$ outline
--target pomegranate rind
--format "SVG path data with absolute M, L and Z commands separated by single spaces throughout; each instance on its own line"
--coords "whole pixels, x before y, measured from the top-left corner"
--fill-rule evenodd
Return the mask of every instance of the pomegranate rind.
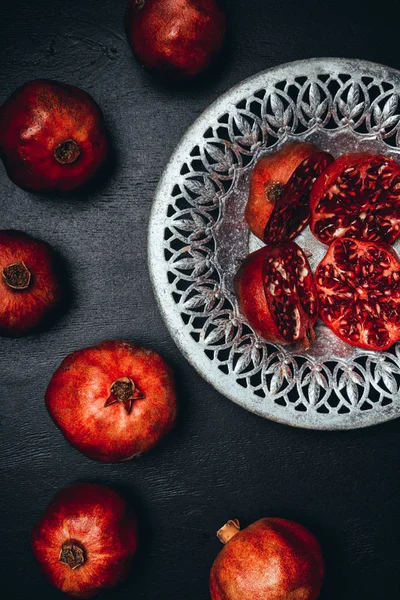
M 262 337 L 268 341 L 280 344 L 290 344 L 299 341 L 312 334 L 312 328 L 318 316 L 318 297 L 311 269 L 306 257 L 301 249 L 293 242 L 289 242 L 276 247 L 266 246 L 248 256 L 240 268 L 235 281 L 237 294 L 241 310 L 254 330 Z M 290 306 L 295 313 L 293 329 L 295 335 L 290 335 L 281 328 L 285 320 L 290 321 Z M 295 278 L 290 276 L 290 270 L 300 268 L 308 272 L 302 272 L 303 283 L 300 288 L 296 283 Z M 306 309 L 306 296 L 311 297 L 314 304 L 312 313 Z M 282 283 L 285 279 L 285 272 L 288 280 L 287 293 L 282 288 Z M 280 286 L 279 294 L 273 286 Z
M 339 338 L 351 345 L 370 350 L 386 350 L 400 339 L 400 258 L 389 244 L 356 240 L 352 238 L 341 238 L 332 242 L 326 255 L 316 269 L 315 279 L 319 297 L 320 318 Z
M 313 185 L 317 179 L 334 160 L 332 155 L 323 151 L 315 152 L 303 160 L 297 167 L 285 186 L 284 191 L 281 197 L 275 204 L 272 212 L 266 224 L 263 237 L 265 243 L 273 243 L 291 240 L 301 233 L 309 222 L 310 217 L 309 202 L 310 195 Z
M 214 561 L 210 574 L 210 593 L 212 600 L 316 600 L 319 596 L 323 581 L 325 568 L 320 545 L 312 533 L 298 523 L 276 518 L 265 518 L 254 523 L 237 534 L 224 546 Z
M 240 309 L 255 332 L 263 338 L 274 343 L 282 343 L 282 337 L 275 323 L 270 317 L 264 290 L 263 275 L 263 264 L 266 251 L 265 246 L 259 250 L 250 254 L 242 264 L 236 276 L 235 282 L 236 292 L 239 303 Z
M 310 194 L 310 228 L 315 237 L 328 246 L 335 238 L 350 237 L 371 241 L 392 243 L 400 236 L 400 166 L 390 157 L 368 153 L 346 154 L 334 162 L 319 176 Z

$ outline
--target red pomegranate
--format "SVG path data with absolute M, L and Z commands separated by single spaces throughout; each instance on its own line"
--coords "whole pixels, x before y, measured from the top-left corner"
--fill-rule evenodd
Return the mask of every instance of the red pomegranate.
M 104 589 L 112 587 L 126 578 L 138 546 L 137 535 L 136 517 L 131 509 L 120 495 L 106 486 L 90 484 L 75 484 L 64 489 L 56 495 L 34 527 L 31 539 L 34 554 L 44 573 L 52 584 L 67 594 L 77 598 L 91 598 Z
M 340 238 L 331 243 L 326 255 L 317 268 L 315 276 L 319 297 L 321 319 L 337 336 L 349 344 L 370 350 L 386 350 L 400 339 L 400 259 L 391 246 L 384 243 L 377 243 L 347 238 Z
M 314 337 L 313 327 L 318 315 L 318 298 L 313 276 L 310 266 L 304 253 L 295 242 L 288 242 L 277 246 L 266 246 L 248 256 L 242 265 L 236 277 L 236 292 L 241 310 L 254 330 L 263 338 L 274 343 L 289 344 L 303 340 L 304 347 L 309 347 L 309 343 Z
M 108 151 L 108 145 L 104 121 L 100 108 L 89 94 L 74 86 L 48 80 L 33 80 L 16 90 L 0 109 L 0 155 L 10 178 L 15 184 L 24 189 L 39 192 L 66 192 L 81 186 L 89 180 L 104 162 Z
M 245 211 L 245 217 L 252 232 L 267 243 L 275 243 L 281 241 L 287 241 L 297 236 L 308 223 L 309 217 L 309 196 L 311 188 L 316 179 L 333 160 L 332 155 L 321 151 L 311 143 L 293 143 L 285 146 L 280 150 L 260 159 L 256 164 L 251 174 L 249 196 Z
M 226 26 L 226 17 L 219 0 L 130 0 L 127 8 L 125 20 L 125 27 L 128 40 L 139 63 L 144 67 L 164 77 L 186 79 L 197 75 L 206 69 L 223 46 L 225 38 Z
M 23 232 L 14 230 L 0 231 L 0 335 L 15 337 L 29 333 L 46 323 L 60 303 L 61 299 L 61 287 L 54 253 L 48 244 L 34 238 Z
M 328 167 L 321 177 L 317 179 L 310 196 L 311 221 L 310 226 L 313 233 L 322 243 L 329 244 L 338 237 L 352 237 L 366 240 L 393 243 L 400 234 L 400 166 L 393 159 L 380 155 L 374 155 L 367 153 L 348 154 L 341 157 Z
M 177 411 L 175 387 L 172 371 L 162 357 L 155 352 L 125 341 L 106 341 L 97 345 L 74 352 L 63 361 L 53 376 L 47 389 L 45 399 L 49 413 L 68 441 L 86 456 L 101 462 L 117 462 L 127 460 L 151 449 L 174 425 Z
M 275 518 L 263 518 L 241 531 L 238 520 L 230 521 L 218 532 L 218 536 L 225 545 L 212 566 L 210 577 L 210 591 L 212 600 L 317 600 L 321 589 L 324 575 L 324 564 L 319 544 L 313 535 L 304 527 L 294 522 Z

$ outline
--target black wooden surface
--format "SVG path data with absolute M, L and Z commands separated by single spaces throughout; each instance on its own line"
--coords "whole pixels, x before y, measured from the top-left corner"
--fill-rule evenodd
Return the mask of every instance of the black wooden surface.
M 141 520 L 142 548 L 128 582 L 102 596 L 114 600 L 135 598 L 207 600 L 209 568 L 220 547 L 214 533 L 228 518 L 238 517 L 245 525 L 261 517 L 271 515 L 295 519 L 310 527 L 322 542 L 327 562 L 327 577 L 321 600 L 385 600 L 399 597 L 400 420 L 361 431 L 328 433 L 298 430 L 265 421 L 244 411 L 218 394 L 198 376 L 178 352 L 157 311 L 146 263 L 147 224 L 156 184 L 171 153 L 188 126 L 217 97 L 239 81 L 263 69 L 295 59 L 317 56 L 360 57 L 400 68 L 397 21 L 391 11 L 397 3 L 377 3 L 373 11 L 365 3 L 289 2 L 274 0 L 228 0 L 231 40 L 229 49 L 216 72 L 187 88 L 166 87 L 141 70 L 133 60 L 123 32 L 124 0 L 0 0 L 0 103 L 26 79 L 49 77 L 81 86 L 93 95 L 103 108 L 115 149 L 114 164 L 90 193 L 65 199 L 28 194 L 12 184 L 0 166 L 0 228 L 19 228 L 47 240 L 65 257 L 74 294 L 68 313 L 49 332 L 19 340 L 0 339 L 0 563 L 2 595 L 10 600 L 37 597 L 52 599 L 65 597 L 42 578 L 29 547 L 30 529 L 48 502 L 59 489 L 74 481 L 107 482 L 131 496 Z M 67 353 L 106 338 L 126 338 L 156 348 L 174 365 L 179 383 L 180 419 L 176 431 L 155 451 L 135 462 L 118 465 L 101 465 L 90 461 L 70 447 L 48 417 L 43 401 L 44 391 L 53 371 Z

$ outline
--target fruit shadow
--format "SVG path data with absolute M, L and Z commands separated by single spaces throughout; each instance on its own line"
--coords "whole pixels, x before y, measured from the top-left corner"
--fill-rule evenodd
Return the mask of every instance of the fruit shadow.
M 319 527 L 313 527 L 313 532 L 320 542 L 325 565 L 325 574 L 324 581 L 320 597 L 320 600 L 335 600 L 341 596 L 346 586 L 347 575 L 340 566 L 344 561 L 339 559 L 344 550 L 340 546 L 340 541 L 334 530 L 330 530 L 326 527 L 321 526 Z
M 69 194 L 60 195 L 60 197 L 70 201 L 75 200 L 79 202 L 86 200 L 88 195 L 101 194 L 110 184 L 116 171 L 118 163 L 118 154 L 116 144 L 109 132 L 109 150 L 107 158 L 103 164 L 95 174 L 85 185 Z M 111 126 L 107 129 L 110 130 Z

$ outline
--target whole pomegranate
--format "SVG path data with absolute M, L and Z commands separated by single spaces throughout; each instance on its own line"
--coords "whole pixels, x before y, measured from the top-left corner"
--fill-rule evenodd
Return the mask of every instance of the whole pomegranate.
M 32 80 L 16 90 L 0 108 L 0 154 L 10 179 L 21 188 L 35 192 L 69 191 L 81 186 L 89 180 L 104 162 L 108 151 L 108 144 L 103 116 L 100 108 L 89 94 L 74 86 L 48 80 Z
M 162 357 L 155 352 L 124 341 L 106 341 L 97 345 L 74 352 L 63 361 L 53 376 L 47 389 L 45 399 L 49 413 L 68 441 L 89 458 L 102 462 L 117 462 L 127 460 L 151 449 L 174 425 L 177 409 L 175 387 L 172 371 Z
M 55 496 L 33 529 L 31 542 L 34 554 L 44 573 L 52 584 L 67 594 L 77 598 L 91 598 L 104 589 L 110 588 L 126 578 L 138 546 L 136 518 L 133 512 L 120 495 L 106 486 L 91 484 L 75 484 L 64 489 Z
M 136 58 L 142 66 L 164 77 L 186 79 L 197 75 L 208 67 L 214 57 L 223 47 L 226 29 L 226 17 L 219 0 L 130 0 L 126 11 L 125 26 L 127 37 Z
M 324 564 L 319 544 L 313 535 L 304 527 L 294 522 L 275 518 L 263 518 L 241 531 L 238 520 L 230 521 L 218 532 L 218 536 L 225 545 L 212 566 L 210 577 L 210 591 L 212 600 L 316 600 L 321 590 L 324 574 Z
M 311 268 L 304 253 L 295 242 L 287 242 L 278 246 L 265 246 L 247 257 L 239 270 L 235 280 L 235 286 L 240 308 L 252 327 L 260 336 L 269 341 L 281 344 L 289 344 L 303 340 L 304 348 L 309 347 L 310 342 L 314 337 L 313 327 L 318 317 L 318 297 Z
M 347 238 L 337 238 L 330 246 L 324 258 L 317 267 L 315 276 L 319 299 L 321 319 L 337 336 L 349 344 L 370 350 L 386 350 L 400 339 L 400 258 L 390 245 Z
M 328 167 L 321 177 L 317 179 L 310 196 L 310 206 L 311 214 L 310 227 L 314 235 L 322 242 L 328 245 L 337 237 L 348 237 L 379 242 L 393 243 L 400 236 L 400 166 L 391 158 L 381 155 L 366 153 L 343 155 Z
M 309 194 L 316 179 L 333 160 L 332 155 L 321 151 L 311 143 L 293 143 L 285 146 L 278 151 L 262 158 L 257 162 L 251 173 L 249 195 L 245 211 L 245 217 L 252 232 L 267 243 L 272 243 L 291 240 L 302 231 L 309 221 Z
M 15 337 L 29 333 L 45 323 L 61 302 L 61 288 L 55 256 L 50 246 L 45 242 L 35 239 L 24 232 L 13 230 L 2 230 L 0 234 L 0 335 Z

